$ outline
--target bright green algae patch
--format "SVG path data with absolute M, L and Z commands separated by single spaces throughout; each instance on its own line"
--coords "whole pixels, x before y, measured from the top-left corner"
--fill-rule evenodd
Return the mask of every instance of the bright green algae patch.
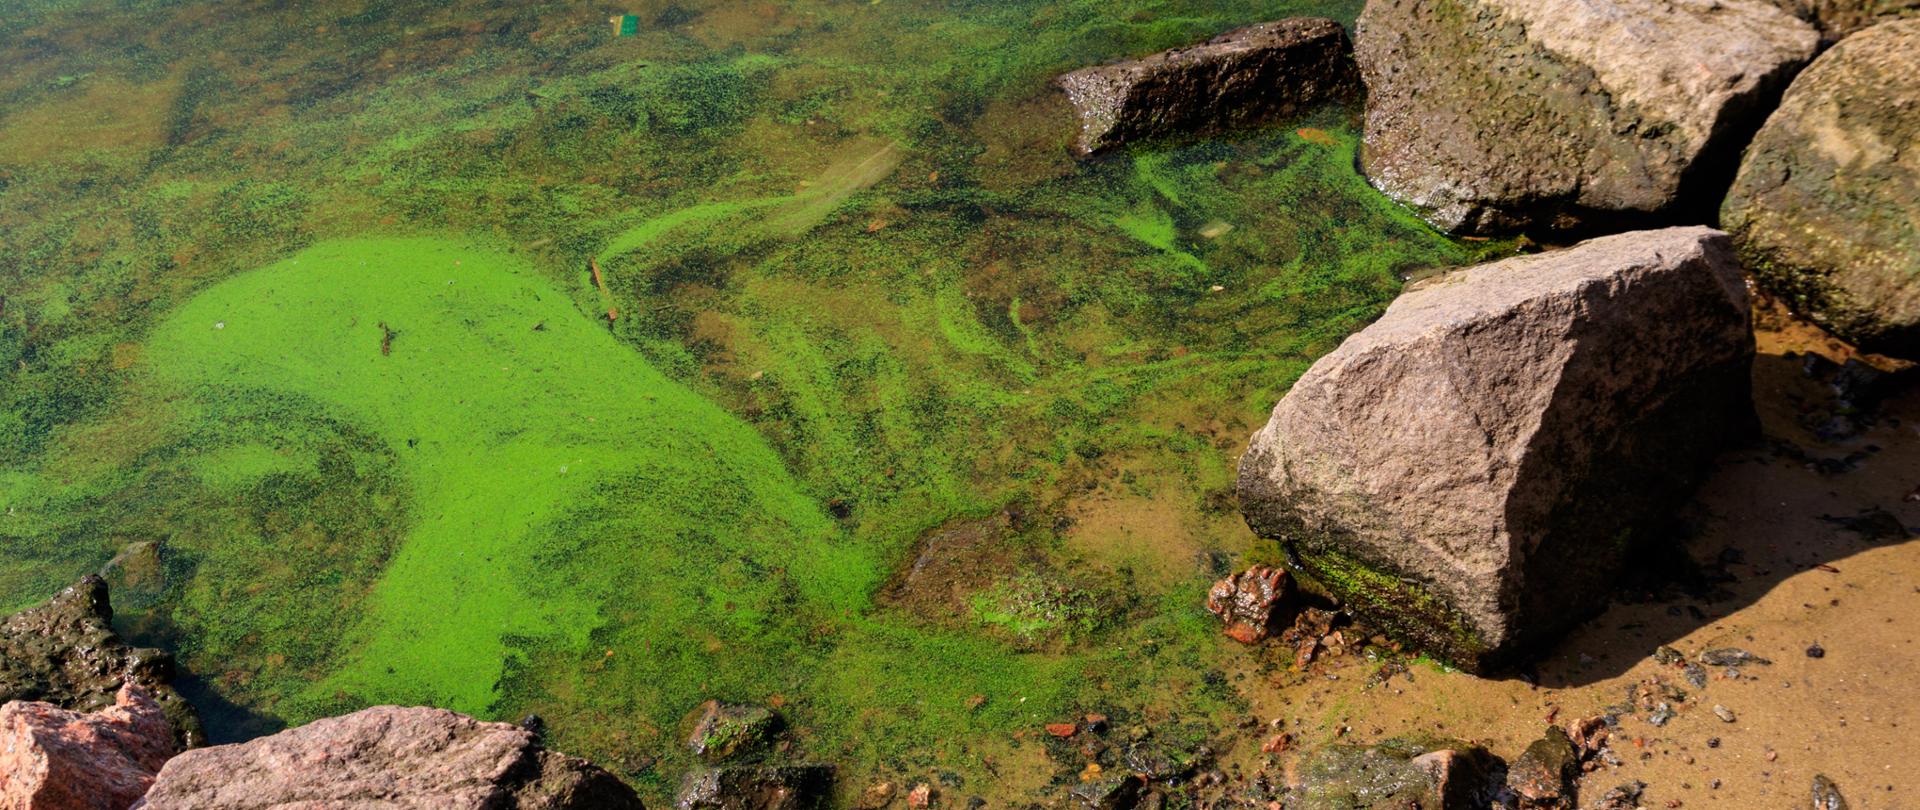
M 204 402 L 294 397 L 317 403 L 384 443 L 410 484 L 409 526 L 358 617 L 339 616 L 344 632 L 334 668 L 280 711 L 296 719 L 342 704 L 424 703 L 484 714 L 491 708 L 513 639 L 579 651 L 614 597 L 647 607 L 639 648 L 651 655 L 705 655 L 684 641 L 692 621 L 719 635 L 753 634 L 770 611 L 816 610 L 829 617 L 856 609 L 877 566 L 831 544 L 827 521 L 753 429 L 648 366 L 512 257 L 441 241 L 388 239 L 328 242 L 214 287 L 174 312 L 147 343 L 156 377 Z M 274 470 L 275 456 L 246 447 L 221 450 L 199 465 L 209 482 L 226 486 Z M 792 568 L 787 574 L 734 582 L 712 574 L 730 565 Z M 579 512 L 598 508 L 620 513 L 617 527 L 579 521 Z

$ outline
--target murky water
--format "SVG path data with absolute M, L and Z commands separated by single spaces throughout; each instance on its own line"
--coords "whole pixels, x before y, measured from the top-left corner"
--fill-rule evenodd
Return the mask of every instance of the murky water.
M 1352 18 L 1358 1 L 634 2 L 638 33 L 618 37 L 604 7 L 549 3 L 31 2 L 0 18 L 0 604 L 24 606 L 105 565 L 128 633 L 178 651 L 217 738 L 232 739 L 373 703 L 430 703 L 493 718 L 544 715 L 559 748 L 604 762 L 658 800 L 686 767 L 678 720 L 706 697 L 776 702 L 793 720 L 805 752 L 862 777 L 952 771 L 988 798 L 1025 791 L 1015 734 L 1085 711 L 1155 714 L 1167 729 L 1246 708 L 1198 596 L 1219 567 L 1256 549 L 1230 505 L 1232 463 L 1246 435 L 1304 366 L 1383 308 L 1405 274 L 1473 258 L 1370 191 L 1354 171 L 1353 111 L 1335 108 L 1242 137 L 1153 146 L 1082 165 L 1065 154 L 1072 125 L 1047 79 L 1062 69 L 1191 42 L 1238 25 L 1296 13 Z M 926 586 L 896 573 L 918 558 L 959 560 L 969 576 Z M 959 526 L 973 541 L 934 543 Z

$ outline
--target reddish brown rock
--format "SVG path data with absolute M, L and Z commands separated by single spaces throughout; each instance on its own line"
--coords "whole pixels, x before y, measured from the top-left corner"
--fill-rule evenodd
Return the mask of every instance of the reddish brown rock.
M 0 708 L 0 808 L 24 810 L 125 810 L 145 793 L 163 764 L 175 753 L 174 734 L 163 709 L 140 685 L 122 685 L 113 705 L 91 713 L 74 712 L 43 702 L 13 701 Z
M 438 708 L 381 706 L 321 721 L 248 742 L 193 750 L 168 761 L 137 810 L 236 810 L 266 807 L 367 807 L 496 810 L 642 810 L 640 799 L 614 776 L 579 759 L 544 750 L 533 733 L 516 725 L 486 722 Z
M 1256 565 L 1241 573 L 1217 582 L 1208 593 L 1207 609 L 1225 621 L 1227 635 L 1242 643 L 1253 644 L 1265 640 L 1274 632 L 1279 619 L 1278 608 L 1291 591 L 1291 583 L 1285 570 Z

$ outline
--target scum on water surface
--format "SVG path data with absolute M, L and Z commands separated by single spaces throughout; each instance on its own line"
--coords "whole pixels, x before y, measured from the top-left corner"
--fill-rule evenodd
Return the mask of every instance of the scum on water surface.
M 1308 12 L 1350 20 L 1359 2 L 1017 0 L 1013 2 L 634 2 L 640 34 L 614 38 L 601 11 L 554 3 L 266 3 L 34 1 L 0 22 L 0 436 L 0 604 L 27 605 L 145 540 L 161 550 L 158 573 L 110 564 L 125 630 L 178 651 L 215 734 L 229 739 L 377 702 L 431 703 L 500 719 L 540 712 L 562 749 L 600 760 L 659 799 L 690 760 L 674 741 L 680 716 L 706 698 L 783 702 L 807 751 L 858 776 L 935 767 L 978 776 L 1019 755 L 1009 732 L 1085 709 L 1199 718 L 1239 705 L 1214 674 L 1221 650 L 1197 602 L 1212 559 L 1251 550 L 1228 498 L 1239 443 L 1307 363 L 1379 312 L 1406 274 L 1501 248 L 1445 241 L 1372 192 L 1355 173 L 1352 110 L 1332 109 L 1243 137 L 1153 146 L 1080 165 L 1065 156 L 1071 125 L 1046 79 L 1069 67 L 1178 45 L 1263 18 Z M 939 530 L 1003 513 L 967 593 L 939 599 L 876 599 Z

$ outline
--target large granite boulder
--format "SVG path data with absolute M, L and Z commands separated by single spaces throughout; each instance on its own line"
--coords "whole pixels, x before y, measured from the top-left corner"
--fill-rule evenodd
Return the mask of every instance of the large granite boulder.
M 1172 50 L 1139 59 L 1081 69 L 1055 79 L 1076 110 L 1081 128 L 1074 150 L 1084 156 L 1143 139 L 1176 134 L 1222 131 L 1283 116 L 1317 103 L 1350 97 L 1359 87 L 1347 34 L 1338 22 L 1323 18 L 1292 18 L 1235 29 L 1194 47 Z
M 1455 271 L 1408 290 L 1375 322 L 1314 364 L 1279 403 L 1241 460 L 1238 491 L 1248 522 L 1259 535 L 1279 540 L 1307 579 L 1404 641 L 1469 670 L 1496 667 L 1537 639 L 1553 635 L 1599 608 L 1642 539 L 1680 504 L 1716 452 L 1755 430 L 1749 377 L 1754 348 L 1747 294 L 1727 236 L 1710 228 L 1688 227 L 1615 235 L 1547 254 L 1515 258 Z
M 40 701 L 12 701 L 0 708 L 0 807 L 16 810 L 124 810 L 146 793 L 156 773 L 176 751 L 174 734 L 163 708 L 140 686 L 131 682 L 119 688 L 114 704 L 91 713 L 74 712 Z
M 190 704 L 171 687 L 174 671 L 172 657 L 159 649 L 130 647 L 113 631 L 107 584 L 99 576 L 87 576 L 42 604 L 0 620 L 0 700 L 43 701 L 71 711 L 90 712 L 114 705 L 123 684 L 138 683 L 164 710 L 182 748 L 203 744 L 205 735 Z
M 1545 0 L 1372 0 L 1358 19 L 1354 53 L 1368 90 L 1360 163 L 1369 180 L 1384 193 L 1414 207 L 1442 230 L 1472 234 L 1539 228 L 1579 231 L 1709 219 L 1732 171 L 1740 144 L 1754 132 L 1786 82 L 1816 53 L 1820 37 L 1812 27 L 1765 0 L 1597 0 L 1575 3 Z
M 167 763 L 136 810 L 235 810 L 282 806 L 412 808 L 444 810 L 638 810 L 643 806 L 632 790 L 610 774 L 582 760 L 543 749 L 533 732 L 516 725 L 486 722 L 435 708 L 382 706 L 323 720 L 244 743 L 203 748 L 182 754 Z
M 1920 18 L 1880 24 L 1845 39 L 1822 56 L 1797 79 L 1750 146 L 1732 190 L 1722 207 L 1722 221 L 1734 238 L 1741 256 L 1762 287 L 1781 295 L 1793 308 L 1864 348 L 1920 358 Z

